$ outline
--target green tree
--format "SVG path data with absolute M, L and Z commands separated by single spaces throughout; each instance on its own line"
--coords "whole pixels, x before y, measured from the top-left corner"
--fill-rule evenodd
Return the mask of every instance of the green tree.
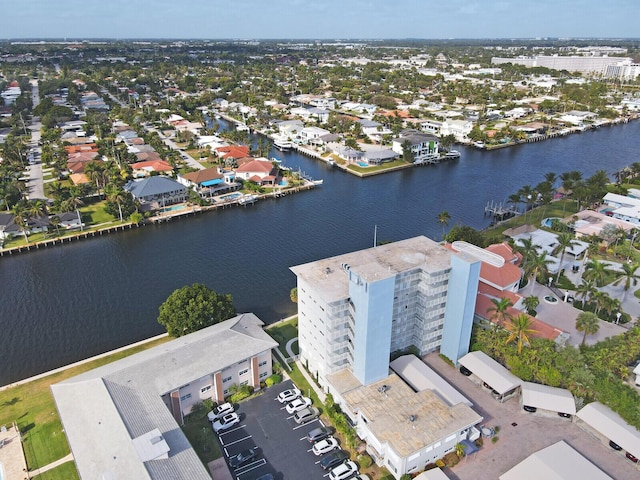
M 298 291 L 297 287 L 295 287 L 291 289 L 290 294 L 290 298 L 293 303 L 298 303 Z
M 531 295 L 533 296 L 524 297 L 523 304 L 530 315 L 535 315 L 536 313 L 536 309 L 540 303 L 539 298 L 536 296 Z
M 236 314 L 231 295 L 218 294 L 204 285 L 196 283 L 190 286 L 183 287 L 174 291 L 159 308 L 158 322 L 166 328 L 170 336 L 179 337 L 231 318 Z
M 563 262 L 566 250 L 579 245 L 571 233 L 563 232 L 558 235 L 558 245 L 554 249 L 552 253 L 554 255 L 561 253 L 556 279 L 556 283 L 558 282 L 562 269 Z
M 602 287 L 609 274 L 611 273 L 606 264 L 596 259 L 593 259 L 588 262 L 585 268 L 584 277 L 589 280 L 594 280 L 597 287 Z
M 636 286 L 640 277 L 637 271 L 640 265 L 636 263 L 632 264 L 624 263 L 622 265 L 622 271 L 616 272 L 616 276 L 619 278 L 614 282 L 615 286 L 624 281 L 624 292 L 623 296 L 622 301 L 624 301 L 627 293 L 631 286 Z
M 446 211 L 442 211 L 437 215 L 437 219 L 438 223 L 440 223 L 442 227 L 442 238 L 444 241 L 445 235 L 445 226 L 449 226 L 448 225 L 451 218 L 450 214 Z
M 579 331 L 584 332 L 582 341 L 580 345 L 584 345 L 586 340 L 586 336 L 594 334 L 598 332 L 599 328 L 599 319 L 595 313 L 591 312 L 586 312 L 586 311 L 579 314 L 576 320 L 576 329 Z
M 529 335 L 535 332 L 531 327 L 532 322 L 530 318 L 527 314 L 521 314 L 511 320 L 513 321 L 505 327 L 509 333 L 505 343 L 510 343 L 517 340 L 517 350 L 518 354 L 521 354 L 523 345 L 530 345 Z
M 497 327 L 504 327 L 505 323 L 512 318 L 508 311 L 509 308 L 513 306 L 512 302 L 507 298 L 503 298 L 499 299 L 491 298 L 492 305 L 487 309 L 487 313 L 490 315 L 489 318 Z

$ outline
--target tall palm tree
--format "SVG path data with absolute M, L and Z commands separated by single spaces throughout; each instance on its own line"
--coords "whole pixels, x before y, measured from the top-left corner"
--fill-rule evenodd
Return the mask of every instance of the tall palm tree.
M 514 305 L 508 298 L 502 297 L 504 298 L 497 299 L 493 298 L 491 299 L 492 305 L 487 309 L 487 313 L 490 314 L 489 319 L 491 321 L 495 324 L 496 328 L 499 327 L 504 326 L 505 323 L 512 318 L 512 317 L 508 311 L 508 309 Z
M 624 301 L 627 293 L 631 286 L 636 286 L 640 277 L 637 271 L 640 266 L 640 264 L 634 263 L 635 264 L 622 263 L 622 272 L 616 272 L 617 280 L 613 283 L 616 285 L 624 281 L 624 292 L 623 296 L 622 301 Z
M 609 298 L 608 293 L 597 290 L 592 294 L 591 298 L 595 303 L 595 314 L 597 315 L 600 311 L 606 304 L 608 300 L 608 296 Z
M 81 193 L 79 189 L 75 187 L 71 187 L 69 193 L 69 198 L 63 202 L 63 209 L 70 211 L 75 210 L 77 215 L 80 226 L 81 231 L 83 230 L 83 226 L 81 216 L 79 211 L 79 207 L 85 204 L 84 203 L 81 198 Z
M 513 321 L 505 327 L 509 331 L 509 335 L 505 343 L 510 343 L 517 340 L 517 348 L 518 354 L 521 354 L 523 345 L 530 345 L 529 335 L 535 332 L 531 327 L 532 322 L 530 317 L 526 314 L 521 314 L 511 320 Z
M 594 259 L 589 261 L 586 265 L 584 274 L 585 278 L 594 280 L 597 287 L 602 287 L 605 280 L 611 272 L 606 264 L 596 259 Z
M 589 302 L 593 294 L 597 291 L 594 284 L 594 280 L 588 279 L 582 279 L 582 283 L 578 286 L 576 290 L 579 296 L 581 296 L 583 300 L 583 305 Z
M 547 278 L 549 272 L 548 269 L 549 265 L 554 262 L 551 259 L 547 258 L 547 252 L 545 251 L 540 255 L 535 257 L 530 260 L 530 273 L 532 281 L 532 287 L 531 294 L 533 294 L 535 286 L 536 280 L 543 278 L 545 279 L 542 283 L 546 283 L 546 277 Z
M 562 270 L 562 266 L 566 250 L 579 245 L 579 244 L 574 238 L 572 234 L 567 232 L 563 232 L 558 235 L 558 245 L 554 249 L 552 253 L 555 255 L 561 251 L 561 255 L 556 278 L 556 283 L 557 283 Z
M 84 170 L 84 174 L 93 182 L 95 182 L 97 194 L 99 198 L 101 193 L 101 185 L 103 184 L 104 176 L 104 167 L 103 162 L 99 161 L 91 161 L 85 166 Z
M 24 236 L 26 244 L 28 242 L 28 236 L 27 232 L 28 228 L 28 221 L 25 217 L 26 212 L 24 207 L 21 202 L 13 206 L 12 210 L 14 217 L 14 221 L 20 228 Z
M 576 330 L 584 332 L 582 341 L 580 345 L 584 345 L 586 340 L 586 336 L 594 334 L 598 332 L 599 328 L 599 320 L 596 314 L 589 312 L 583 312 L 578 315 L 576 322 Z
M 118 187 L 114 184 L 109 184 L 105 186 L 105 194 L 108 201 L 116 203 L 118 209 L 120 222 L 123 222 L 122 206 L 122 202 L 125 200 L 124 191 Z
M 441 211 L 437 216 L 437 220 L 442 226 L 442 240 L 444 240 L 445 234 L 445 226 L 448 226 L 449 222 L 451 218 L 450 214 L 446 211 Z

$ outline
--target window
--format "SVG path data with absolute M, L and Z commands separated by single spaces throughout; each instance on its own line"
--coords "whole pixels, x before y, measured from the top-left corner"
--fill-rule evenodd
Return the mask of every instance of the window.
M 260 374 L 259 377 L 259 378 L 263 378 L 268 376 L 268 372 L 264 372 Z
M 212 386 L 213 385 L 208 385 L 204 387 L 203 386 L 200 390 L 200 393 L 205 393 L 210 390 L 211 390 Z
M 260 362 L 258 366 L 261 367 L 267 365 L 268 361 L 265 360 L 265 361 Z
M 223 391 L 223 395 L 224 395 L 226 396 L 229 392 L 229 390 L 227 389 Z
M 191 398 L 191 393 L 189 393 L 185 395 L 180 397 L 180 400 L 183 401 L 184 401 Z
M 454 434 L 452 435 L 451 435 L 445 439 L 445 442 L 449 442 L 456 439 L 456 435 Z
M 227 377 L 223 379 L 223 383 L 224 383 L 228 382 L 232 380 L 232 377 L 230 376 L 228 377 Z
M 246 374 L 250 371 L 248 370 L 250 369 L 246 368 L 238 372 L 238 376 L 241 376 Z
M 432 446 L 435 448 L 437 448 L 441 446 L 441 442 L 437 442 Z
M 240 384 L 243 385 L 248 385 L 249 381 L 250 380 L 245 380 L 247 381 L 244 381 Z

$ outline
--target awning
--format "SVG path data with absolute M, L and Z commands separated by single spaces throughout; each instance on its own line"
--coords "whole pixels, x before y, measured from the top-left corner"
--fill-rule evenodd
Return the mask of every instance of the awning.
M 595 430 L 618 445 L 624 450 L 637 458 L 640 458 L 640 431 L 626 422 L 615 412 L 608 407 L 598 402 L 592 402 L 581 409 L 577 414 L 578 417 Z
M 576 411 L 574 396 L 568 390 L 529 382 L 522 382 L 522 395 L 523 405 L 534 407 L 555 412 L 559 412 L 568 414 L 575 415 Z
M 499 394 L 502 395 L 516 388 L 522 384 L 521 380 L 504 367 L 484 353 L 480 351 L 473 351 L 459 359 L 459 363 L 468 369 Z

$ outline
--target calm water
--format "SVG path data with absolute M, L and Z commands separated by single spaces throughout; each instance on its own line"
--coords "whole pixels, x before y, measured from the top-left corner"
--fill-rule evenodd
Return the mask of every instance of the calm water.
M 294 313 L 295 307 L 288 298 L 295 281 L 289 266 L 372 246 L 374 226 L 378 225 L 378 240 L 397 240 L 423 234 L 440 240 L 442 230 L 435 217 L 444 209 L 451 214 L 451 225 L 459 223 L 482 229 L 490 222 L 484 215 L 484 206 L 488 200 L 502 201 L 525 184 L 536 185 L 547 171 L 581 170 L 587 176 L 602 168 L 609 173 L 640 159 L 640 121 L 629 124 L 540 143 L 487 152 L 461 148 L 462 158 L 458 161 L 383 175 L 363 180 L 343 173 L 300 155 L 274 152 L 288 166 L 324 180 L 324 185 L 314 190 L 278 199 L 263 200 L 252 206 L 228 209 L 108 236 L 26 254 L 0 258 L 0 385 L 93 355 L 163 332 L 156 320 L 158 307 L 174 289 L 199 281 L 222 293 L 231 293 L 238 312 L 252 311 L 269 323 Z

